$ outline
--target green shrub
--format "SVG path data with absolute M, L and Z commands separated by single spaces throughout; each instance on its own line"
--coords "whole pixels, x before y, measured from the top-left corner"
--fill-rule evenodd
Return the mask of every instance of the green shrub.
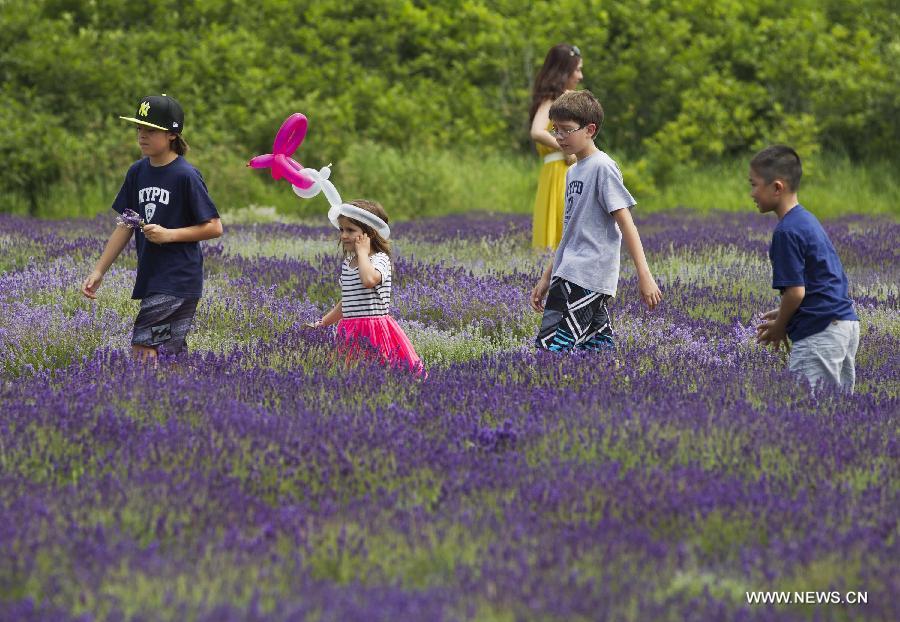
M 140 96 L 164 91 L 178 98 L 186 109 L 186 138 L 195 148 L 193 158 L 221 193 L 218 198 L 226 209 L 251 204 L 288 204 L 262 180 L 238 173 L 248 157 L 269 151 L 275 132 L 288 113 L 302 110 L 310 119 L 309 136 L 296 155 L 307 166 L 370 160 L 358 152 L 374 143 L 409 153 L 479 153 L 492 168 L 491 153 L 533 155 L 527 120 L 530 84 L 549 46 L 563 39 L 580 45 L 585 62 L 583 86 L 599 95 L 608 116 L 600 137 L 604 147 L 628 156 L 645 187 L 670 185 L 681 167 L 733 159 L 773 141 L 789 141 L 808 157 L 819 148 L 857 160 L 893 160 L 900 137 L 900 34 L 900 15 L 889 2 L 871 0 L 737 3 L 732 0 L 610 3 L 599 0 L 558 0 L 550 4 L 496 0 L 413 2 L 397 0 L 298 1 L 288 11 L 281 0 L 259 0 L 246 8 L 227 2 L 182 3 L 178 0 L 149 0 L 137 8 L 127 0 L 81 3 L 68 0 L 38 0 L 26 3 L 0 3 L 0 102 L 1 210 L 51 214 L 76 213 L 58 201 L 75 189 L 98 185 L 97 197 L 116 191 L 124 169 L 137 154 L 118 115 L 132 112 Z M 453 210 L 490 202 L 500 209 L 526 209 L 527 203 L 506 208 L 507 197 L 527 191 L 512 175 L 499 175 L 491 187 L 479 183 L 478 171 L 448 174 L 442 165 L 403 181 L 413 214 L 428 213 L 429 184 L 441 184 Z M 344 167 L 354 175 L 350 187 L 372 193 L 372 173 Z M 376 182 L 392 198 L 400 182 Z M 396 162 L 378 166 L 389 173 Z

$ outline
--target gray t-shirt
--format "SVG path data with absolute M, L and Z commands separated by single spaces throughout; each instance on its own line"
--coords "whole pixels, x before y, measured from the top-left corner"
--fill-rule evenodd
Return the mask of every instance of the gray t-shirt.
M 616 163 L 602 150 L 572 165 L 567 172 L 563 231 L 560 243 L 555 254 L 552 276 L 562 278 L 589 290 L 614 296 L 616 292 L 620 266 L 621 231 L 611 214 L 617 210 L 632 207 L 637 203 L 624 185 L 622 175 Z

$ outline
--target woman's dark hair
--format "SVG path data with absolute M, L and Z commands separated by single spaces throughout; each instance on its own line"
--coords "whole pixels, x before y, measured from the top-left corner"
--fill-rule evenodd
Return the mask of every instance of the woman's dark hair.
M 581 58 L 580 50 L 575 46 L 568 44 L 562 43 L 553 46 L 548 52 L 543 64 L 534 81 L 531 106 L 529 114 L 529 123 L 533 120 L 537 110 L 541 103 L 547 100 L 554 100 L 564 92 L 566 82 L 575 71 Z

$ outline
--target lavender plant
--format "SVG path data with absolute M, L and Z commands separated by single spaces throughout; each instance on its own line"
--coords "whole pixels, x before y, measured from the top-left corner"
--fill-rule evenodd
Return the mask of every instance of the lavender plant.
M 142 229 L 144 224 L 143 220 L 139 214 L 133 210 L 126 208 L 116 219 L 116 224 L 132 229 Z
M 529 250 L 527 218 L 474 215 L 398 224 L 394 312 L 431 367 L 427 381 L 368 362 L 346 369 L 332 354 L 330 333 L 302 328 L 336 300 L 339 259 L 327 228 L 277 224 L 232 226 L 227 239 L 205 245 L 207 284 L 186 358 L 154 368 L 134 363 L 128 354 L 128 331 L 137 306 L 129 298 L 135 263 L 127 256 L 111 270 L 95 305 L 79 296 L 76 285 L 102 246 L 104 219 L 71 222 L 65 227 L 0 214 L 0 495 L 0 620 L 59 620 L 699 620 L 897 620 L 900 482 L 896 413 L 900 411 L 900 266 L 895 222 L 856 216 L 825 222 L 848 271 L 863 326 L 856 395 L 813 394 L 785 370 L 783 359 L 753 343 L 753 314 L 773 303 L 765 253 L 771 223 L 754 215 L 672 212 L 638 221 L 651 264 L 658 267 L 666 303 L 651 315 L 638 303 L 635 277 L 626 271 L 612 311 L 618 340 L 614 352 L 556 355 L 532 349 L 538 318 L 525 304 L 542 258 Z M 757 590 L 866 592 L 867 604 L 752 605 L 745 594 Z

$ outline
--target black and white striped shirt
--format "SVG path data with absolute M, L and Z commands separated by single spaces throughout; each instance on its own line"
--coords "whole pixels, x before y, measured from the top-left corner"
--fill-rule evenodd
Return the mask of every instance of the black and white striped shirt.
M 351 259 L 345 260 L 342 265 L 341 278 L 342 314 L 344 318 L 380 316 L 387 315 L 389 311 L 391 299 L 391 265 L 389 256 L 385 253 L 375 253 L 369 258 L 373 266 L 382 276 L 381 283 L 373 288 L 365 288 L 360 279 L 358 267 L 350 267 Z

